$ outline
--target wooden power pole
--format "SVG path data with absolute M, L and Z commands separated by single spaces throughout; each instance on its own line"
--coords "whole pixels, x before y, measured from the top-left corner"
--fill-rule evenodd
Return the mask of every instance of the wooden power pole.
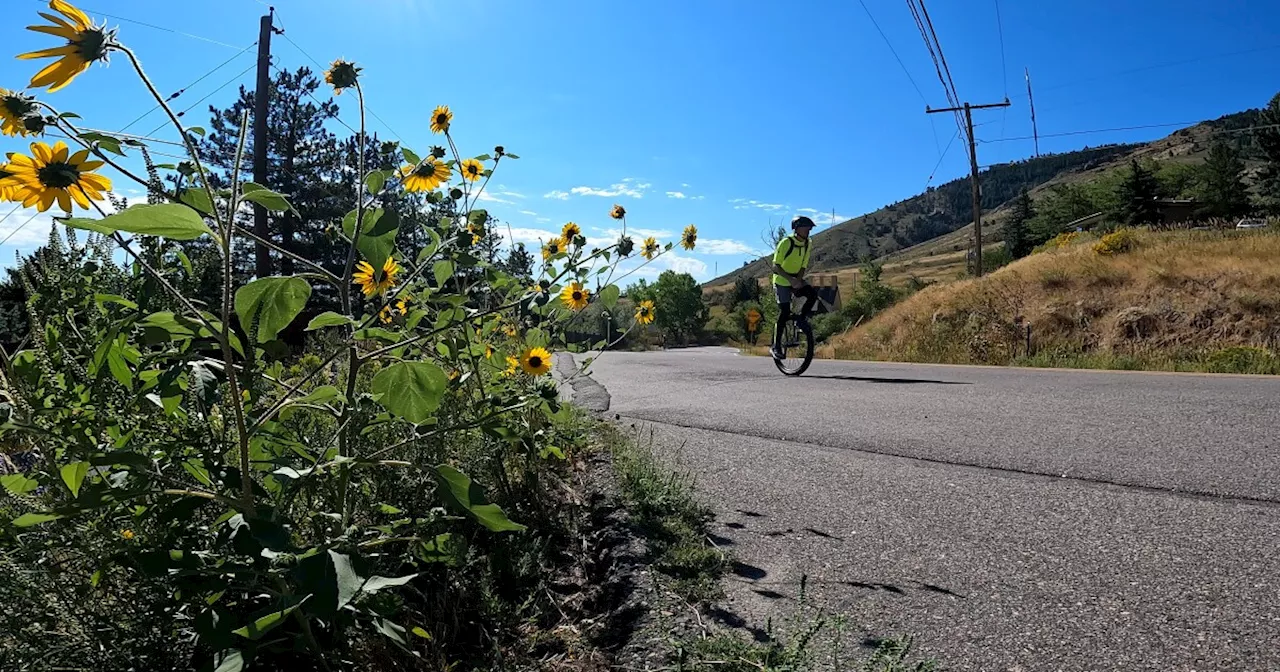
M 975 274 L 980 277 L 983 273 L 982 250 L 982 232 L 978 162 L 976 156 L 976 139 L 973 131 L 972 110 L 994 108 L 1007 107 L 1011 104 L 1007 99 L 1001 103 L 980 105 L 972 105 L 966 102 L 962 107 L 956 107 L 941 109 L 932 109 L 926 106 L 926 113 L 939 113 L 964 111 L 969 147 L 973 209 L 973 216 L 975 243 L 974 257 L 976 270 Z
M 1038 144 L 1038 129 L 1036 123 L 1034 104 L 1031 81 L 1029 75 L 1029 69 L 1024 68 L 1027 86 L 1028 97 L 1030 110 L 1030 116 L 1033 128 L 1033 136 L 1035 143 L 1035 152 L 1037 159 L 1040 155 Z
M 254 181 L 261 185 L 268 186 L 267 167 L 269 138 L 268 137 L 268 113 L 271 82 L 270 63 L 270 45 L 273 28 L 273 12 L 261 18 L 258 46 L 257 76 L 255 96 L 254 125 L 253 129 L 254 149 L 253 165 Z M 261 243 L 257 243 L 255 251 L 255 271 L 258 279 L 272 275 L 272 263 L 269 249 Z M 263 240 L 270 240 L 267 210 L 262 205 L 254 203 L 254 233 Z

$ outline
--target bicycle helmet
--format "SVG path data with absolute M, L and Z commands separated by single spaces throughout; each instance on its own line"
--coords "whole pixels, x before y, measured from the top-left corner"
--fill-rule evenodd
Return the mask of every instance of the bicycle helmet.
M 791 228 L 793 231 L 801 227 L 815 228 L 815 224 L 808 216 L 795 216 L 791 222 Z

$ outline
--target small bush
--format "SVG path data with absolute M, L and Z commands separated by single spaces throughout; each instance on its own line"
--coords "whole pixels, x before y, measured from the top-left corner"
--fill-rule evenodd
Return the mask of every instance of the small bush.
M 1206 358 L 1206 368 L 1211 372 L 1223 373 L 1262 374 L 1273 374 L 1280 373 L 1280 357 L 1265 348 L 1240 346 L 1221 349 L 1212 353 Z
M 1129 252 L 1137 246 L 1137 239 L 1131 229 L 1119 229 L 1102 237 L 1093 247 L 1093 251 L 1100 255 L 1113 255 Z

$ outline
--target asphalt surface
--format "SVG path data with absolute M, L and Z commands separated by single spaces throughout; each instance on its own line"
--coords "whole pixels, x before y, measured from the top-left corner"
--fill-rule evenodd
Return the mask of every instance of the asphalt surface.
M 692 349 L 657 353 L 606 353 L 591 365 L 593 404 L 636 428 L 698 479 L 698 488 L 717 512 L 714 541 L 732 549 L 738 560 L 721 620 L 755 629 L 794 610 L 802 575 L 814 604 L 850 617 L 852 638 L 915 634 L 917 649 L 953 670 L 1280 670 L 1280 378 L 1056 371 L 818 361 L 800 378 L 783 377 L 766 358 L 740 356 L 728 349 Z

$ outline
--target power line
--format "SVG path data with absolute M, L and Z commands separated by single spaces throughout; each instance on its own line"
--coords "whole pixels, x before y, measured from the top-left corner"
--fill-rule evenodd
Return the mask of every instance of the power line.
M 1128 74 L 1189 64 L 1214 59 L 1280 49 L 1280 43 L 1271 45 L 1232 52 L 1225 52 L 1176 61 L 1154 64 L 1131 69 L 1112 72 L 1081 79 L 1049 87 L 1041 87 L 1042 92 L 1057 90 L 1095 81 Z
M 243 76 L 256 67 L 256 64 L 251 64 L 250 66 L 222 84 L 222 85 L 210 92 L 185 109 L 175 115 L 180 118 L 190 111 L 235 82 L 239 81 Z M 153 136 L 171 122 L 167 121 L 161 124 L 146 135 Z
M 904 63 L 880 26 L 871 13 L 864 0 L 859 1 L 871 22 L 878 32 L 893 55 L 895 59 L 919 96 L 922 102 L 928 104 L 927 100 L 911 74 L 907 69 Z
M 1005 48 L 1000 10 L 999 0 L 994 0 L 1000 44 L 1002 64 L 1001 72 L 1005 98 L 1008 98 L 1007 77 L 1007 66 L 1005 58 Z
M 247 46 L 235 55 L 225 61 L 170 96 L 167 101 L 175 99 L 182 95 L 189 89 L 215 73 L 238 58 L 257 45 L 257 41 Z M 132 121 L 119 130 L 121 133 L 127 130 L 140 121 L 162 107 L 159 103 Z
M 1176 127 L 1174 126 L 1190 127 L 1204 123 L 1208 123 L 1215 120 L 1200 120 L 1202 121 L 1180 122 L 1098 129 L 1072 131 L 1049 134 L 1040 134 L 1039 137 L 1062 137 L 1124 131 Z M 1212 135 L 1253 131 L 1280 128 L 1280 124 L 1271 124 L 1269 125 L 1255 126 L 1239 129 L 1210 130 L 1208 134 Z M 992 143 L 1033 139 L 1033 135 L 1024 137 L 1006 138 L 996 140 L 978 141 L 984 143 Z
M 11 238 L 33 221 L 40 213 L 37 211 L 22 224 L 9 233 L 3 240 L 0 240 L 0 246 L 2 246 L 8 242 Z
M 952 137 L 930 174 L 925 186 L 925 190 L 927 190 L 941 165 L 947 153 L 955 141 L 960 135 L 958 130 Z
M 138 25 L 166 32 L 232 49 L 241 49 L 238 45 L 230 44 L 209 38 L 181 31 L 171 28 L 107 13 L 84 7 L 78 7 L 83 11 L 89 14 L 95 14 L 115 20 Z M 47 0 L 33 0 L 41 4 L 47 4 Z
M 281 32 L 284 39 L 323 72 L 326 68 L 326 66 L 290 38 L 287 32 Z M 399 134 L 373 110 L 366 104 L 364 109 L 378 121 L 398 140 L 403 141 Z M 351 132 L 356 132 L 353 128 Z M 348 126 L 349 130 L 352 127 Z
M 930 56 L 935 66 L 935 70 L 942 85 L 948 104 L 953 108 L 960 108 L 960 101 L 943 54 L 941 47 L 923 4 L 923 0 L 908 0 L 908 6 Z M 961 134 L 965 134 L 965 125 L 960 115 L 957 111 L 954 115 L 957 126 Z

